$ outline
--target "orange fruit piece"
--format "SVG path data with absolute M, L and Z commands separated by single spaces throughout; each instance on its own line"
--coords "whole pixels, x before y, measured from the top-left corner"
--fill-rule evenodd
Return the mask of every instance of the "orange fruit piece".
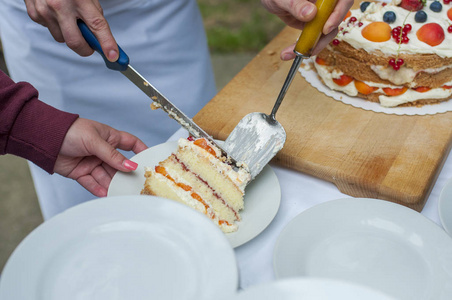
M 396 89 L 388 88 L 383 88 L 383 92 L 384 91 L 386 95 L 391 96 L 397 96 L 402 94 L 406 92 L 407 91 L 407 87 L 402 87 L 404 88 L 394 88 Z
M 424 25 L 420 28 L 419 29 L 416 34 L 419 40 L 433 47 L 438 45 L 442 43 L 445 38 L 445 34 L 443 29 L 439 24 L 435 23 L 429 23 Z
M 215 156 L 216 156 L 216 153 L 213 148 L 212 148 L 208 145 L 206 140 L 202 138 L 201 138 L 194 141 L 194 144 L 202 148 L 211 154 Z
M 420 87 L 415 88 L 416 91 L 422 93 L 426 92 L 432 89 L 429 87 L 422 86 Z
M 176 185 L 180 187 L 186 191 L 191 191 L 192 189 L 191 187 L 185 184 L 181 183 L 177 183 Z
M 192 198 L 193 198 L 201 203 L 205 207 L 206 213 L 207 211 L 207 210 L 209 207 L 205 201 L 196 193 L 192 192 L 194 193 L 191 193 Z
M 162 174 L 164 176 L 168 175 L 168 174 L 165 168 L 159 165 L 158 164 L 155 168 L 155 172 L 158 173 Z
M 344 86 L 350 83 L 353 79 L 353 78 L 347 75 L 341 75 L 340 78 L 333 78 L 333 80 L 336 84 L 340 86 Z
M 375 87 L 372 87 L 361 81 L 357 81 L 357 79 L 354 83 L 356 88 L 357 89 L 359 93 L 366 95 L 367 95 L 373 92 L 379 88 Z
M 155 168 L 155 172 L 158 173 L 159 173 L 164 176 L 168 179 L 174 182 L 176 181 L 167 173 L 167 172 L 165 168 L 159 165 L 158 164 Z
M 345 16 L 343 20 L 344 21 L 351 16 L 351 11 L 349 10 Z
M 326 61 L 323 59 L 317 56 L 315 60 L 316 63 L 320 65 L 327 65 Z
M 390 25 L 385 22 L 374 22 L 364 27 L 361 33 L 363 37 L 370 41 L 375 42 L 383 42 L 388 41 L 391 37 L 391 29 Z

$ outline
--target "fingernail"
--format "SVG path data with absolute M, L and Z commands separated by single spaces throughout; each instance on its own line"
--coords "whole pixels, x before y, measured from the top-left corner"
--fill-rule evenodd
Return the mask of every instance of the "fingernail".
M 119 58 L 118 57 L 117 51 L 113 50 L 110 50 L 108 54 L 108 59 L 111 61 L 115 61 Z
M 289 60 L 293 59 L 292 58 L 291 54 L 287 53 L 285 54 L 283 54 L 282 58 L 284 61 Z
M 333 24 L 332 26 L 328 27 L 324 33 L 326 35 L 333 31 L 335 28 L 335 27 Z
M 314 5 L 306 5 L 302 8 L 301 12 L 302 16 L 305 16 L 306 17 L 310 15 L 314 10 Z
M 130 170 L 136 170 L 138 166 L 138 164 L 130 160 L 125 160 L 123 163 L 124 167 Z

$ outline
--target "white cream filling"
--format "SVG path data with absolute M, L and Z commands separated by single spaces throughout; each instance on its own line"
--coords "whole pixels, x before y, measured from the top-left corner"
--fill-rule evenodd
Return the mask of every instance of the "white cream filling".
M 452 94 L 452 89 L 435 88 L 425 92 L 421 93 L 411 89 L 408 89 L 404 94 L 397 96 L 390 96 L 380 95 L 379 98 L 380 104 L 385 107 L 394 107 L 402 104 L 424 99 L 442 99 L 450 97 Z M 326 86 L 333 90 L 339 91 L 354 97 L 358 95 L 358 91 L 355 86 L 354 81 L 351 82 L 345 86 L 337 85 L 333 80 L 338 73 L 334 75 L 329 71 L 328 67 L 314 63 L 316 69 L 318 74 L 322 79 Z M 393 88 L 391 89 L 401 88 L 401 86 L 387 85 L 370 82 L 363 82 L 372 87 L 379 87 L 373 93 L 384 93 L 383 88 Z M 452 81 L 445 84 L 446 85 L 452 85 Z
M 213 145 L 209 143 L 209 146 L 216 152 L 216 156 L 212 155 L 202 148 L 195 145 L 191 142 L 184 138 L 180 138 L 178 144 L 179 142 L 179 147 L 184 148 L 186 147 L 207 158 L 212 165 L 221 173 L 225 175 L 244 193 L 245 188 L 251 179 L 251 175 L 245 170 L 240 168 L 237 172 L 229 164 L 225 163 L 218 159 L 221 155 L 221 151 Z
M 340 77 L 340 72 L 337 72 L 333 75 L 334 72 L 330 72 L 327 67 L 320 65 L 319 65 L 315 63 L 316 64 L 314 64 L 318 74 L 322 79 L 325 85 L 329 88 L 333 90 L 338 90 L 350 96 L 357 96 L 358 92 L 354 84 L 349 84 L 345 86 L 340 86 L 336 84 L 333 80 L 339 74 Z
M 199 201 L 195 199 L 191 196 L 192 192 L 193 191 L 186 191 L 180 187 L 176 185 L 173 181 L 167 178 L 163 175 L 159 173 L 153 172 L 153 176 L 155 176 L 161 180 L 167 181 L 169 185 L 171 185 L 173 190 L 177 195 L 180 199 L 181 199 L 189 206 L 199 211 L 200 212 L 204 213 L 208 216 L 213 219 L 215 218 L 218 219 L 215 214 L 211 207 L 208 208 L 206 213 L 206 209 L 204 205 Z
M 228 223 L 219 224 L 220 220 L 214 210 L 210 206 L 206 208 L 203 203 L 195 199 L 191 195 L 193 191 L 186 191 L 178 186 L 172 181 L 166 178 L 166 177 L 159 173 L 154 172 L 153 173 L 153 168 L 146 167 L 146 171 L 152 171 L 154 176 L 158 176 L 159 180 L 163 180 L 168 181 L 173 188 L 173 190 L 182 201 L 187 205 L 206 215 L 226 233 L 237 231 L 238 225 L 234 223 L 232 224 L 226 224 Z M 184 183 L 184 181 L 180 178 L 174 178 L 176 182 Z
M 215 212 L 213 208 L 206 202 L 208 206 L 207 209 L 204 204 L 199 201 L 191 196 L 194 191 L 187 191 L 182 188 L 178 186 L 172 181 L 167 178 L 163 175 L 154 171 L 155 167 L 145 167 L 145 172 L 152 172 L 154 177 L 156 175 L 159 180 L 163 180 L 167 181 L 171 185 L 173 190 L 180 199 L 187 205 L 208 216 L 215 224 L 221 228 L 223 232 L 228 233 L 234 232 L 238 230 L 238 225 L 235 223 L 230 224 L 230 223 L 223 222 L 220 225 L 220 220 L 218 216 Z M 177 183 L 185 184 L 189 186 L 191 184 L 179 175 L 174 173 L 170 175 Z
M 449 97 L 452 95 L 452 89 L 435 88 L 425 92 L 421 93 L 411 89 L 408 89 L 404 94 L 397 96 L 392 96 L 390 97 L 382 95 L 379 96 L 379 100 L 381 105 L 387 107 L 394 107 L 402 104 L 424 99 L 441 99 Z
M 410 68 L 402 67 L 398 70 L 395 70 L 390 66 L 371 65 L 371 69 L 381 78 L 390 81 L 397 85 L 402 85 L 408 83 L 412 87 L 416 86 L 416 83 L 413 81 L 418 72 L 417 72 Z M 445 66 L 438 68 L 430 68 L 421 71 L 426 73 L 435 74 L 439 72 L 452 67 L 452 65 L 447 65 L 449 66 Z
M 394 70 L 389 64 L 388 67 L 377 65 L 372 65 L 371 68 L 381 79 L 387 80 L 397 85 L 401 85 L 407 83 L 411 83 L 409 84 L 414 86 L 413 81 L 417 73 L 410 68 L 403 67 L 398 70 Z

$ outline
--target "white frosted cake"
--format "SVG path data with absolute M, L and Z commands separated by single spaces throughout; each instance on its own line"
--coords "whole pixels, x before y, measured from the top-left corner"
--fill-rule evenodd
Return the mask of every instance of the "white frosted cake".
M 362 2 L 359 9 L 351 10 L 340 26 L 338 36 L 314 58 L 316 71 L 323 83 L 330 89 L 342 92 L 350 96 L 356 96 L 370 101 L 377 102 L 386 107 L 407 106 L 419 106 L 436 103 L 450 99 L 452 95 L 452 5 L 449 0 L 433 1 L 400 0 L 387 3 Z
M 222 155 L 220 150 L 204 138 L 196 139 L 179 139 L 177 151 L 154 167 L 147 167 L 145 174 L 146 178 L 142 194 L 154 195 L 171 199 L 185 204 L 203 213 L 207 216 L 225 232 L 235 232 L 239 227 L 236 222 L 240 220 L 240 212 L 244 207 L 244 200 L 245 188 L 251 179 L 249 172 L 242 168 L 235 170 Z

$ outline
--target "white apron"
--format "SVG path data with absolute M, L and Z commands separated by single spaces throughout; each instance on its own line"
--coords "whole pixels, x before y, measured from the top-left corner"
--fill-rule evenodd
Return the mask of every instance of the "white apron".
M 31 20 L 27 14 L 23 0 L 0 0 L 0 34 L 8 69 L 13 80 L 31 82 L 40 92 L 40 99 L 56 107 L 134 134 L 144 141 L 149 147 L 166 141 L 180 126 L 160 110 L 154 111 L 150 109 L 151 100 L 119 72 L 107 69 L 101 56 L 96 53 L 89 57 L 80 57 L 66 46 L 55 41 L 47 29 Z M 195 0 L 100 0 L 105 16 L 118 43 L 130 58 L 130 64 L 191 118 L 216 94 L 213 74 L 201 17 Z M 58 175 L 49 175 L 44 171 L 30 163 L 30 167 L 44 218 L 46 219 L 74 205 L 95 198 L 76 182 Z M 129 158 L 134 153 L 126 153 Z

